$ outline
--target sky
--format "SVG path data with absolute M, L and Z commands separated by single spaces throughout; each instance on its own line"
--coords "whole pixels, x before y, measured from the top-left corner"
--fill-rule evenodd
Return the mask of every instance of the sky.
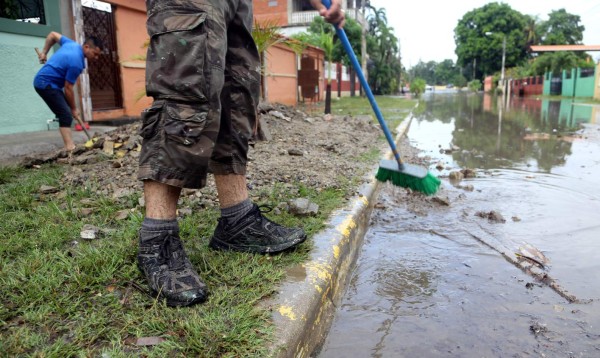
M 580 16 L 581 20 L 580 25 L 586 26 L 583 35 L 583 45 L 600 45 L 600 0 L 506 0 L 502 1 L 476 0 L 422 0 L 410 1 L 388 0 L 371 0 L 371 4 L 377 8 L 385 8 L 389 25 L 394 28 L 396 35 L 400 41 L 401 53 L 403 65 L 407 68 L 414 66 L 421 60 L 425 62 L 432 61 L 440 62 L 446 59 L 456 61 L 454 35 L 454 30 L 460 20 L 466 13 L 492 2 L 499 2 L 507 4 L 513 9 L 525 15 L 537 16 L 541 20 L 547 20 L 549 12 L 564 8 L 568 13 Z M 590 52 L 592 56 L 596 61 L 600 60 L 600 52 Z

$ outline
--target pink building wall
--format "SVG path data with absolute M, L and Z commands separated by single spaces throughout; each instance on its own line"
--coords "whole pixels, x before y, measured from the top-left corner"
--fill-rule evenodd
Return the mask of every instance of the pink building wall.
M 147 108 L 151 102 L 151 98 L 145 96 L 145 61 L 138 58 L 147 54 L 144 44 L 148 39 L 146 28 L 146 11 L 145 0 L 104 0 L 113 5 L 115 21 L 118 55 L 120 63 L 123 103 L 123 109 L 100 111 L 93 111 L 93 120 L 108 120 L 126 117 L 138 117 L 143 109 Z

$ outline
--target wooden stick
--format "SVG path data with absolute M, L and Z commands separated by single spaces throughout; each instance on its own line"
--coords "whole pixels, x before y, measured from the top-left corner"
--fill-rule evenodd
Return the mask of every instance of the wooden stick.
M 37 54 L 39 59 L 39 63 L 42 64 L 43 64 L 46 62 L 41 59 L 41 55 L 42 55 L 39 49 L 37 47 L 35 48 L 34 48 Z
M 73 115 L 73 116 L 82 127 L 82 129 L 85 133 L 88 139 L 88 140 L 92 139 L 92 138 L 88 132 L 85 127 L 85 123 L 77 116 Z

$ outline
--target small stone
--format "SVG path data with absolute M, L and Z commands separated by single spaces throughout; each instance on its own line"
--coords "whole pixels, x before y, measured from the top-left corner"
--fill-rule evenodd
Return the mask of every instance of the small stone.
M 52 186 L 42 185 L 40 188 L 40 193 L 43 194 L 48 194 L 57 193 L 59 190 L 60 189 Z
M 80 235 L 81 239 L 88 240 L 94 240 L 99 238 L 100 229 L 99 228 L 92 225 L 87 224 L 85 225 L 84 225 L 80 233 Z

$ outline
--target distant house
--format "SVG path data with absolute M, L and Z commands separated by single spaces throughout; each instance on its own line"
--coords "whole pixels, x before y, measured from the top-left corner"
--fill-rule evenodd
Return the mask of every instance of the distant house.
M 322 50 L 310 46 L 301 56 L 294 56 L 292 51 L 281 46 L 277 46 L 266 53 L 267 99 L 268 101 L 294 105 L 298 101 L 320 101 L 324 99 L 324 89 L 328 77 L 326 72 L 331 70 L 332 86 L 332 95 L 344 96 L 350 94 L 353 88 L 357 93 L 360 87 L 358 77 L 351 78 L 349 68 L 340 64 L 330 64 L 326 62 Z M 261 22 L 272 21 L 281 27 L 281 34 L 289 36 L 306 31 L 315 17 L 319 16 L 318 12 L 312 8 L 309 0 L 253 0 L 255 22 Z M 355 19 L 363 26 L 367 25 L 362 10 L 362 0 L 346 0 L 342 3 L 347 17 Z M 354 79 L 354 85 L 351 84 Z M 281 71 L 284 67 L 285 71 Z
M 315 17 L 319 16 L 317 12 L 312 7 L 309 0 L 253 0 L 255 18 L 259 21 L 270 20 L 275 20 L 282 29 L 282 33 L 287 36 L 306 31 L 308 27 Z M 362 26 L 368 26 L 362 11 L 363 0 L 343 0 L 342 5 L 347 17 L 354 19 Z

